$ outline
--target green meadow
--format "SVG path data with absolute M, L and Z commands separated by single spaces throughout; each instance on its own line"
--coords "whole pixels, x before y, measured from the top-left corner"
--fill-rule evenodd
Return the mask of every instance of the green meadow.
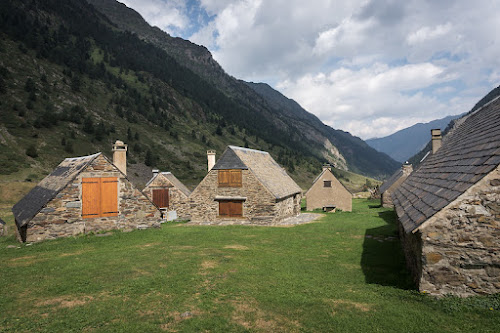
M 0 332 L 275 332 L 498 332 L 500 325 L 500 295 L 462 299 L 451 297 L 437 299 L 416 291 L 406 270 L 397 235 L 394 211 L 379 207 L 377 202 L 356 198 L 352 212 L 326 214 L 316 222 L 292 227 L 209 226 L 191 226 L 181 222 L 165 224 L 159 229 L 82 236 L 27 245 L 17 243 L 12 235 L 0 239 Z

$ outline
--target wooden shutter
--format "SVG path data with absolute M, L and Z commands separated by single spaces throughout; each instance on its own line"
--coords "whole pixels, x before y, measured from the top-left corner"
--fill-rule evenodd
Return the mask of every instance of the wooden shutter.
M 224 200 L 219 202 L 219 216 L 222 217 L 242 217 L 242 201 L 229 201 Z
M 153 202 L 157 207 L 162 208 L 168 208 L 169 206 L 169 190 L 167 189 L 153 189 Z
M 230 216 L 233 217 L 242 217 L 242 201 L 231 201 L 233 202 L 229 202 L 230 210 Z
M 118 179 L 115 177 L 110 177 L 106 178 L 82 178 L 82 217 L 87 218 L 118 216 Z
M 118 216 L 118 180 L 115 176 L 114 178 L 100 178 L 101 182 L 101 216 L 105 217 L 112 216 Z
M 224 217 L 229 217 L 230 215 L 230 202 L 226 201 L 220 201 L 219 204 L 219 216 Z
M 229 170 L 219 170 L 218 173 L 218 185 L 221 187 L 225 187 L 229 186 L 230 177 L 229 174 Z
M 242 185 L 242 171 L 240 170 L 231 170 L 230 173 L 230 186 L 233 187 L 241 187 Z
M 89 218 L 98 217 L 100 213 L 100 182 L 99 178 L 82 178 L 82 218 Z
M 242 171 L 238 169 L 236 170 L 219 170 L 218 173 L 218 183 L 219 187 L 241 187 L 242 185 Z

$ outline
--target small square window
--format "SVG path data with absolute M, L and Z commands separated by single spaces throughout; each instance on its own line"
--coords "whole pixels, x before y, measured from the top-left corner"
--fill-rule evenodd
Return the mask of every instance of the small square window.
M 331 181 L 324 181 L 324 187 L 331 187 Z

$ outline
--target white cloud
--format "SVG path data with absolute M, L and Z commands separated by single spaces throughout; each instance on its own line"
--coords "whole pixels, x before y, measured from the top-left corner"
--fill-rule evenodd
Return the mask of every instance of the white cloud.
M 428 121 L 438 118 L 435 114 L 440 113 L 439 117 L 457 112 L 455 108 L 449 109 L 433 96 L 429 96 L 417 91 L 434 85 L 452 80 L 452 76 L 443 75 L 444 69 L 429 63 L 413 64 L 394 67 L 390 67 L 385 64 L 376 63 L 371 66 L 356 70 L 341 68 L 326 74 L 306 75 L 294 81 L 285 81 L 278 84 L 278 88 L 288 96 L 293 98 L 308 110 L 313 110 L 316 115 L 326 123 L 334 127 L 343 129 L 363 138 L 386 135 L 420 121 Z
M 407 36 L 407 40 L 408 44 L 413 45 L 419 44 L 429 40 L 435 39 L 446 35 L 452 30 L 452 26 L 449 22 L 444 25 L 439 25 L 434 28 L 427 27 L 423 27 Z
M 171 34 L 175 34 L 187 28 L 190 24 L 190 19 L 186 12 L 185 2 L 181 0 L 170 0 L 167 2 L 160 0 L 119 0 L 129 7 L 133 8 L 140 13 L 143 17 L 150 25 L 157 26 L 163 30 Z
M 498 54 L 500 39 L 494 32 L 500 30 L 500 2 L 488 0 L 425 1 L 419 0 L 349 0 L 189 0 L 189 4 L 195 3 L 211 17 L 192 33 L 192 26 L 199 24 L 198 18 L 188 17 L 184 0 L 124 0 L 135 8 L 150 22 L 167 30 L 187 34 L 190 40 L 208 47 L 216 59 L 229 74 L 248 81 L 263 81 L 276 86 L 287 96 L 295 99 L 308 110 L 333 127 L 349 131 L 364 138 L 390 133 L 419 121 L 426 121 L 466 111 L 500 81 L 500 58 Z

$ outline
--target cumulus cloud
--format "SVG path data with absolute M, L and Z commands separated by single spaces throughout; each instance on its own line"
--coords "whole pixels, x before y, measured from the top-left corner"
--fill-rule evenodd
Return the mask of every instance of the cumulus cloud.
M 500 81 L 499 37 L 494 32 L 500 30 L 500 2 L 485 0 L 470 1 L 372 0 L 313 0 L 305 2 L 301 0 L 187 0 L 124 0 L 127 4 L 138 10 L 149 22 L 185 38 L 208 47 L 216 59 L 229 74 L 248 81 L 263 81 L 272 85 L 333 127 L 349 131 L 364 138 L 390 133 L 420 121 L 429 121 L 443 116 L 465 112 Z M 199 21 L 192 12 L 204 13 L 206 20 Z
M 190 24 L 190 18 L 186 10 L 186 6 L 184 0 L 170 0 L 167 2 L 160 0 L 121 0 L 119 1 L 139 12 L 150 25 L 157 26 L 163 30 L 171 34 L 177 34 L 187 28 Z
M 433 28 L 429 27 L 423 27 L 416 31 L 410 34 L 407 38 L 408 44 L 413 45 L 417 44 L 444 36 L 450 32 L 452 28 L 451 22 L 444 25 L 439 25 Z

